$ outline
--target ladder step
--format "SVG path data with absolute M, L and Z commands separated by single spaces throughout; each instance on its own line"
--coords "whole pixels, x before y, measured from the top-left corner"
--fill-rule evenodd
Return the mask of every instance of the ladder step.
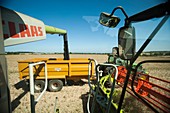
M 107 105 L 108 103 L 106 98 L 100 95 L 96 95 L 96 100 L 98 103 L 98 105 L 99 103 L 102 107 L 107 108 Z

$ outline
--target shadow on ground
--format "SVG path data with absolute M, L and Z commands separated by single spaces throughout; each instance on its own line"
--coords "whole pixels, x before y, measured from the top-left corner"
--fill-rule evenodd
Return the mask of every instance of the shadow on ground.
M 88 93 L 89 95 L 88 91 L 86 94 L 83 94 L 79 97 L 82 99 L 83 111 L 84 113 L 88 113 L 87 107 L 88 97 Z M 95 106 L 96 106 L 94 110 L 94 113 L 102 113 L 102 111 L 98 104 L 96 102 Z M 89 103 L 89 109 L 91 113 L 91 108 L 93 101 L 92 103 L 93 99 L 93 96 L 91 95 Z
M 137 112 L 144 113 L 153 113 L 153 111 L 147 107 L 142 103 L 137 100 L 137 99 L 132 96 L 133 95 L 128 94 L 128 95 L 124 100 L 122 107 L 123 113 L 139 113 Z M 85 94 L 83 94 L 79 97 L 82 99 L 83 111 L 84 113 L 88 113 L 87 109 L 88 95 L 89 93 L 88 92 Z M 99 105 L 96 102 L 94 113 L 102 113 L 102 111 Z M 121 94 L 121 93 L 117 95 L 118 96 L 113 97 L 116 102 L 114 102 L 118 105 Z M 91 110 L 92 103 L 93 99 L 93 96 L 91 96 L 90 99 L 90 104 L 89 102 L 90 106 L 89 104 L 90 108 L 90 112 Z M 116 110 L 109 108 L 112 110 L 109 112 L 114 113 L 115 113 L 114 111 Z
M 67 86 L 74 86 L 72 85 L 77 86 L 82 86 L 89 83 L 86 82 L 81 80 L 74 82 L 76 81 L 71 80 L 67 80 Z
M 14 86 L 17 90 L 21 88 L 23 88 L 21 89 L 25 92 L 22 93 L 15 99 L 11 102 L 12 107 L 12 111 L 14 111 L 19 105 L 21 103 L 20 100 L 21 99 L 26 95 L 29 90 L 28 91 L 28 86 L 24 80 L 23 80 L 19 82 L 14 85 Z

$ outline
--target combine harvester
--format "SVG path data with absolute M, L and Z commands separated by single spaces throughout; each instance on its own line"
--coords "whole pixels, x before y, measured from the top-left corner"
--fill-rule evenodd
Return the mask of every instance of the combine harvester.
M 143 63 L 170 63 L 170 60 L 149 60 L 141 62 L 134 66 L 134 63 L 141 53 L 146 47 L 166 21 L 169 17 L 170 13 L 169 6 L 170 8 L 170 3 L 168 2 L 154 7 L 132 16 L 128 17 L 122 7 L 118 7 L 113 10 L 111 14 L 101 13 L 100 19 L 99 21 L 102 25 L 113 28 L 116 27 L 120 20 L 118 17 L 113 16 L 113 14 L 118 8 L 122 11 L 126 18 L 124 27 L 120 28 L 118 38 L 119 45 L 118 50 L 118 57 L 125 61 L 125 65 L 111 64 L 107 63 L 103 64 L 97 64 L 96 60 L 88 59 L 84 59 L 83 64 L 79 58 L 74 64 L 73 62 L 73 69 L 71 69 L 71 62 L 66 62 L 73 59 L 69 59 L 68 48 L 67 35 L 66 31 L 56 28 L 44 25 L 45 24 L 41 21 L 23 14 L 19 13 L 15 11 L 0 7 L 0 21 L 2 22 L 0 25 L 0 54 L 0 104 L 2 113 L 11 113 L 10 92 L 8 84 L 7 67 L 5 56 L 4 46 L 8 46 L 17 44 L 30 42 L 33 41 L 42 40 L 46 38 L 46 33 L 55 34 L 59 34 L 64 37 L 65 51 L 64 56 L 64 60 L 56 58 L 48 59 L 35 59 L 23 61 L 19 61 L 20 78 L 29 79 L 30 85 L 31 112 L 35 113 L 35 106 L 46 90 L 50 81 L 55 77 L 52 75 L 49 80 L 47 76 L 51 74 L 47 71 L 53 68 L 52 74 L 56 74 L 60 72 L 62 68 L 54 68 L 53 65 L 56 65 L 59 61 L 65 70 L 65 72 L 61 72 L 60 75 L 66 74 L 67 76 L 58 77 L 57 79 L 64 79 L 66 82 L 68 78 L 69 79 L 75 80 L 77 73 L 77 69 L 79 74 L 82 73 L 82 68 L 77 67 L 76 63 L 84 65 L 83 71 L 86 72 L 80 77 L 84 77 L 88 75 L 90 90 L 87 106 L 88 113 L 94 113 L 96 108 L 98 104 L 104 113 L 115 113 L 123 112 L 122 105 L 126 91 L 138 99 L 147 106 L 151 108 L 155 112 L 161 112 L 170 113 L 170 90 L 163 86 L 158 85 L 150 81 L 151 78 L 165 83 L 168 86 L 170 82 L 150 75 L 145 71 L 141 68 L 139 69 Z M 133 22 L 144 21 L 155 17 L 163 17 L 162 21 L 158 25 L 148 38 L 144 43 L 140 49 L 135 53 L 135 29 L 132 25 Z M 34 97 L 34 75 L 36 75 L 39 80 L 45 79 L 45 82 L 43 82 L 44 89 L 40 95 L 36 100 Z M 115 91 L 115 86 L 116 84 L 122 87 L 122 92 L 120 97 L 119 104 L 114 103 Z M 96 84 L 92 85 L 90 82 L 90 77 L 94 73 L 93 69 L 94 63 L 96 66 Z M 90 100 L 92 94 L 93 96 L 92 106 L 90 106 Z M 56 89 L 57 83 L 53 83 L 52 87 Z M 103 71 L 107 71 L 105 75 Z
M 20 79 L 22 80 L 24 79 L 28 81 L 30 86 L 31 111 L 33 113 L 35 113 L 35 106 L 46 90 L 47 88 L 51 91 L 60 91 L 62 88 L 64 83 L 63 82 L 67 83 L 67 80 L 71 80 L 75 81 L 79 80 L 83 78 L 88 78 L 88 74 L 89 58 L 70 58 L 69 55 L 68 45 L 67 34 L 66 30 L 64 30 L 50 26 L 45 25 L 42 21 L 36 19 L 18 12 L 2 7 L 0 7 L 0 21 L 3 23 L 0 23 L 0 34 L 1 38 L 0 39 L 0 75 L 0 104 L 1 108 L 0 112 L 5 113 L 11 113 L 10 92 L 8 84 L 7 64 L 6 62 L 4 46 L 10 46 L 34 41 L 43 40 L 46 38 L 46 33 L 51 34 L 58 34 L 62 36 L 63 36 L 64 42 L 64 58 L 39 58 L 21 61 L 17 62 L 20 64 L 18 65 L 19 69 Z M 42 92 L 37 99 L 34 99 L 34 94 L 35 90 L 37 92 Z M 92 73 L 95 74 L 95 68 L 93 64 L 91 66 Z
M 170 81 L 150 75 L 142 66 L 142 64 L 151 63 L 170 63 L 170 60 L 146 60 L 135 64 L 135 62 L 140 55 L 168 19 L 170 15 L 170 2 L 166 2 L 153 7 L 141 12 L 129 17 L 121 6 L 117 7 L 113 10 L 111 14 L 105 13 L 101 13 L 100 18 L 98 22 L 107 27 L 112 28 L 117 26 L 120 20 L 121 19 L 113 15 L 117 9 L 121 10 L 125 16 L 125 25 L 119 29 L 118 36 L 118 48 L 113 48 L 113 55 L 110 55 L 107 63 L 101 64 L 96 64 L 96 79 L 97 77 L 96 83 L 92 84 L 90 82 L 90 76 L 89 79 L 89 85 L 90 89 L 88 99 L 87 105 L 87 109 L 88 113 L 95 113 L 98 108 L 100 107 L 103 113 L 120 113 L 124 112 L 122 106 L 125 95 L 125 92 L 127 92 L 152 110 L 157 113 L 163 112 L 166 113 L 170 113 L 170 88 L 169 90 Z M 136 44 L 135 29 L 132 25 L 137 22 L 145 21 L 154 18 L 158 18 L 162 17 L 161 21 L 154 30 L 141 47 L 137 52 L 135 52 Z M 118 95 L 115 86 L 122 87 L 122 91 L 120 97 L 119 102 L 116 103 L 115 101 Z M 93 97 L 93 100 L 90 98 Z M 92 104 L 89 103 L 92 102 Z

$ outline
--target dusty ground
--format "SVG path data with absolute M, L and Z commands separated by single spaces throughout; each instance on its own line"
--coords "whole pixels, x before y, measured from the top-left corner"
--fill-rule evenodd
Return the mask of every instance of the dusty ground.
M 59 107 L 60 113 L 86 113 L 86 101 L 87 93 L 89 90 L 89 88 L 86 80 L 83 80 L 85 81 L 77 85 L 69 86 L 64 86 L 64 88 L 59 92 L 49 92 L 47 91 L 37 104 L 36 107 L 36 112 L 39 113 L 53 113 L 55 104 L 55 100 L 57 96 L 58 97 L 57 104 L 58 109 Z M 11 94 L 11 98 L 12 106 L 13 113 L 30 113 L 30 94 L 24 82 L 19 80 L 19 75 L 18 71 L 17 62 L 19 60 L 29 59 L 34 58 L 43 57 L 47 58 L 52 57 L 56 57 L 60 58 L 64 56 L 62 55 L 8 55 L 6 56 L 8 65 L 9 85 Z M 169 64 L 164 65 L 164 67 L 160 66 L 161 67 L 156 67 L 160 65 L 159 64 L 154 67 L 150 65 L 145 65 L 150 69 L 154 69 L 154 71 L 151 71 L 151 75 L 156 73 L 161 74 L 163 73 L 157 70 L 159 69 L 163 69 L 164 74 L 163 72 L 164 77 L 168 77 L 170 80 L 169 76 L 170 72 L 168 68 L 170 68 Z M 71 58 L 78 58 L 76 57 L 83 58 L 92 58 L 96 59 L 99 63 L 107 61 L 107 55 L 71 55 Z M 154 59 L 151 57 L 143 57 L 138 59 L 138 61 L 140 61 L 144 59 Z M 168 58 L 162 57 L 158 59 L 170 59 L 168 56 Z M 37 93 L 36 96 L 38 95 Z

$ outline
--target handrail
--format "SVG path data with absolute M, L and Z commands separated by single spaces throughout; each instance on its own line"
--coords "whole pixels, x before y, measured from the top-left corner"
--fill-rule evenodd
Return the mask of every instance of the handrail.
M 112 64 L 99 64 L 99 66 L 103 66 L 114 67 L 116 69 L 114 78 L 111 90 L 110 95 L 109 101 L 108 102 L 107 109 L 106 113 L 109 113 L 112 99 L 113 94 L 115 86 L 115 83 L 117 79 L 118 75 L 118 70 L 116 65 Z M 98 85 L 98 87 L 99 87 L 99 86 Z
M 45 62 L 39 62 L 35 63 L 30 63 L 29 66 L 29 74 L 30 78 L 29 76 L 30 82 L 30 93 L 31 107 L 31 113 L 35 113 L 35 106 L 36 104 L 40 99 L 45 92 L 47 88 L 47 83 L 48 85 L 47 81 L 48 83 L 47 79 L 47 75 L 48 77 L 47 72 L 47 67 Z M 40 64 L 44 64 L 45 73 L 44 71 L 45 77 L 45 85 L 44 89 L 36 100 L 35 101 L 34 94 L 34 79 L 33 66 L 38 65 L 42 65 Z
M 93 91 L 93 89 L 90 83 L 90 77 L 91 73 L 89 72 L 91 72 L 91 68 L 92 60 L 95 64 L 95 68 L 98 64 L 98 62 L 97 61 L 93 59 L 89 59 L 88 72 L 88 84 L 91 90 Z M 99 78 L 96 74 L 97 80 L 98 82 L 99 80 Z
M 169 108 L 168 106 L 165 106 L 169 104 L 169 101 L 168 101 L 170 97 L 163 94 L 163 93 L 156 91 L 158 90 L 148 89 L 147 87 L 143 86 L 142 87 L 143 90 L 148 92 L 150 96 L 149 98 L 143 97 L 135 91 L 134 82 L 135 82 L 135 78 L 137 75 L 136 76 L 137 72 L 137 68 L 141 65 L 145 63 L 170 63 L 170 60 L 144 60 L 146 61 L 139 62 L 137 65 L 134 73 L 135 73 L 133 77 L 132 76 L 132 81 L 131 86 L 132 90 L 136 97 L 140 99 L 144 104 L 150 107 L 153 111 L 158 112 L 158 109 L 155 108 L 158 108 L 164 112 L 168 112 L 167 113 L 169 112 L 163 109 L 159 106 L 157 105 L 160 105 L 166 108 Z M 170 90 L 163 87 L 159 86 L 154 83 L 147 81 L 149 82 L 142 80 L 143 81 L 148 83 L 152 85 L 152 87 L 156 87 L 163 90 L 163 91 L 167 91 L 165 92 L 170 93 L 169 91 Z M 169 81 L 164 80 L 156 77 L 151 76 L 151 78 L 164 82 L 169 84 Z M 153 98 L 152 99 L 152 94 L 155 97 Z M 153 103 L 156 102 L 157 102 L 157 104 Z M 153 106 L 150 105 L 152 104 Z M 168 110 L 170 109 L 166 109 Z M 150 78 L 150 75 L 149 76 Z
M 95 90 L 94 92 L 90 83 L 90 79 L 88 75 L 88 83 L 90 88 L 90 92 L 88 97 L 87 108 L 88 113 L 90 113 L 89 106 L 90 96 L 92 92 L 94 95 L 92 106 L 92 111 L 91 109 L 92 113 L 94 112 L 94 110 L 95 104 L 98 92 L 99 92 L 99 87 L 100 85 L 99 80 L 99 76 L 102 76 L 102 72 L 104 71 L 99 70 L 99 67 L 102 66 L 114 67 L 116 71 L 115 70 L 115 74 L 113 84 L 111 90 L 110 97 L 108 101 L 107 108 L 107 113 L 109 113 L 110 108 L 112 100 L 113 93 L 114 91 L 115 83 L 117 79 L 118 75 L 118 70 L 116 65 L 112 64 L 97 64 L 96 69 L 97 84 L 96 93 Z M 90 63 L 89 64 L 90 66 Z M 89 72 L 90 74 L 90 71 Z
M 90 75 L 91 69 L 92 60 L 95 64 L 95 68 L 98 63 L 97 61 L 93 59 L 89 59 L 88 72 L 88 84 L 90 88 L 89 91 L 87 103 L 87 109 L 88 113 L 90 113 L 90 106 L 89 108 L 90 104 L 90 99 L 91 93 L 94 94 L 95 93 L 91 85 L 90 81 L 90 77 L 91 73 Z M 97 80 L 99 80 L 99 77 L 96 75 Z M 93 104 L 92 106 L 94 106 Z M 93 108 L 92 107 L 92 109 L 93 109 Z

